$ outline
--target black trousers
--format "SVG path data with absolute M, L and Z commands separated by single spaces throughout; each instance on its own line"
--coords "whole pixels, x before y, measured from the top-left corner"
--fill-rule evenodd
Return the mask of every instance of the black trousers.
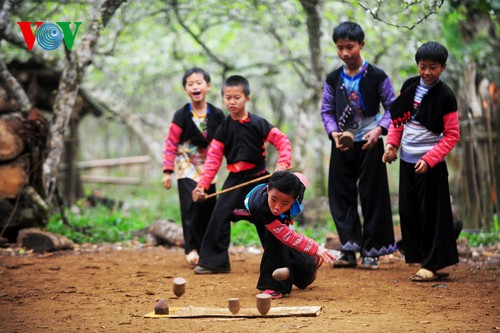
M 233 212 L 236 209 L 244 209 L 244 201 L 245 197 L 253 188 L 259 184 L 266 183 L 267 179 L 265 181 L 253 183 L 220 195 L 210 218 L 205 235 L 203 239 L 201 249 L 199 261 L 199 265 L 216 270 L 222 270 L 226 271 L 230 270 L 230 263 L 228 251 L 230 243 L 230 232 L 231 222 L 241 219 L 236 217 Z M 238 176 L 230 173 L 223 185 L 223 189 L 235 186 L 264 175 L 266 173 L 253 176 Z M 256 223 L 256 228 L 263 245 L 264 242 L 264 233 L 265 227 Z M 251 217 L 247 219 L 252 222 Z
M 420 263 L 422 267 L 434 271 L 459 263 L 450 198 L 447 167 L 445 161 L 441 162 L 423 174 L 416 174 L 414 170 L 415 164 L 400 161 L 399 207 L 404 254 L 406 263 Z
M 181 212 L 181 217 L 184 240 L 184 248 L 186 255 L 193 250 L 200 251 L 203 237 L 206 231 L 209 219 L 217 201 L 215 197 L 202 202 L 194 202 L 192 199 L 192 192 L 198 183 L 193 180 L 188 178 L 183 178 L 178 180 L 178 189 Z M 212 184 L 207 192 L 208 194 L 216 192 L 216 188 L 215 184 Z
M 377 143 L 370 149 L 366 150 L 361 149 L 363 142 L 355 142 L 353 147 L 345 152 L 338 150 L 333 142 L 330 162 L 329 177 L 329 189 L 328 187 L 330 209 L 339 235 L 342 251 L 360 251 L 362 256 L 379 256 L 394 253 L 397 249 L 395 242 L 386 166 L 381 160 L 384 151 L 383 140 L 379 139 Z M 362 227 L 358 209 L 358 195 L 360 200 L 364 222 Z
M 281 292 L 284 294 L 290 294 L 293 284 L 301 289 L 305 289 L 312 281 L 313 276 L 316 266 L 316 257 L 301 252 L 287 246 L 278 240 L 272 233 L 265 229 L 264 251 L 261 262 L 260 269 L 260 276 L 257 285 L 257 289 L 263 291 L 269 289 Z M 272 278 L 272 273 L 276 268 L 288 267 L 290 270 L 290 277 L 283 281 L 277 281 Z

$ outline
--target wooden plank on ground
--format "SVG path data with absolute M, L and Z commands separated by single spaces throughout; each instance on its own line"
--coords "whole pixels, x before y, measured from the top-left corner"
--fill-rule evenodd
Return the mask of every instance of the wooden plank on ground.
M 152 312 L 145 315 L 144 318 L 190 318 L 213 317 L 243 318 L 266 317 L 312 317 L 318 316 L 323 308 L 320 306 L 303 306 L 301 307 L 272 307 L 268 313 L 264 316 L 261 315 L 256 308 L 241 308 L 237 314 L 233 315 L 228 308 L 217 308 L 195 307 L 169 307 L 169 315 L 159 315 Z

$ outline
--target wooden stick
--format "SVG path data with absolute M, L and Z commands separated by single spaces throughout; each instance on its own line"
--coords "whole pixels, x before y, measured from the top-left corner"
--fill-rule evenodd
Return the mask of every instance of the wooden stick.
M 223 194 L 248 185 L 254 183 L 270 178 L 272 176 L 272 172 L 271 174 L 265 175 L 249 181 L 234 186 L 214 193 L 201 197 L 200 196 L 193 193 L 193 201 L 197 202 L 198 201 L 203 201 L 210 198 L 214 197 L 218 195 Z M 289 171 L 293 168 L 291 167 L 287 169 L 284 171 Z

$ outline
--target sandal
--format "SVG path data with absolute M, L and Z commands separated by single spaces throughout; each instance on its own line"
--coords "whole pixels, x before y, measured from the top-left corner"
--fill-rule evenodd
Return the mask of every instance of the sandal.
M 434 272 L 424 268 L 421 268 L 418 272 L 411 276 L 409 279 L 414 282 L 426 282 L 435 281 L 439 279 L 443 279 L 449 277 L 449 273 L 443 272 Z
M 271 299 L 276 300 L 274 299 L 279 299 L 283 298 L 283 294 L 282 293 L 278 291 L 270 290 L 269 289 L 262 292 L 263 294 L 267 294 L 271 295 Z

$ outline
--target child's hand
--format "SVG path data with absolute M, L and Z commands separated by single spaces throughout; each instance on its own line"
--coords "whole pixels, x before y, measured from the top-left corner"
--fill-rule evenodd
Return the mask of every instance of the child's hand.
M 397 148 L 390 144 L 387 144 L 386 147 L 385 153 L 383 154 L 382 159 L 382 160 L 385 164 L 386 162 L 391 163 L 397 159 Z
M 328 252 L 328 250 L 322 247 L 319 247 L 317 251 L 316 256 L 321 258 L 327 263 L 331 264 L 336 259 L 333 255 Z
M 416 163 L 415 168 L 415 173 L 417 174 L 421 174 L 426 173 L 427 169 L 428 171 L 428 166 L 426 162 L 423 160 L 421 159 Z
M 342 134 L 342 132 L 332 131 L 330 135 L 334 141 L 337 149 L 338 149 L 341 151 L 346 151 L 350 148 L 349 147 L 345 147 L 339 143 L 339 139 Z
M 275 171 L 286 171 L 287 169 L 286 165 L 282 164 L 276 164 Z
M 202 187 L 197 187 L 193 190 L 192 194 L 192 198 L 194 202 L 203 201 L 205 200 L 206 192 L 205 194 L 205 189 Z
M 171 174 L 166 172 L 162 180 L 162 183 L 165 189 L 167 189 L 167 190 L 171 188 Z
M 366 140 L 366 142 L 362 147 L 363 150 L 369 149 L 375 145 L 379 138 L 382 133 L 382 127 L 378 126 L 371 130 L 362 137 L 363 140 Z

